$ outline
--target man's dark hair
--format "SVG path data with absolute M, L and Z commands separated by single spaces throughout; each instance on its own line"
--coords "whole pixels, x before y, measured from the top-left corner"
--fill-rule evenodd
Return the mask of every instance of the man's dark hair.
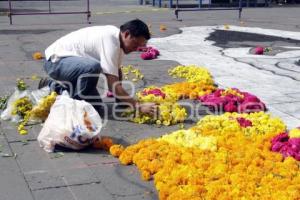
M 149 40 L 151 36 L 147 25 L 142 21 L 138 19 L 134 19 L 136 20 L 132 20 L 120 26 L 120 31 L 123 32 L 127 31 L 128 30 L 131 36 L 132 35 L 134 37 L 138 37 L 142 36 L 143 37 L 147 40 Z

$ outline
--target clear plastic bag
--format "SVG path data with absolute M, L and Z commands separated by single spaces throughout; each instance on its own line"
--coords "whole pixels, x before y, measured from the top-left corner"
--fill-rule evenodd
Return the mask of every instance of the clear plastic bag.
M 12 114 L 12 112 L 14 108 L 13 104 L 19 99 L 26 97 L 28 97 L 32 103 L 33 106 L 38 104 L 43 97 L 47 96 L 50 92 L 50 88 L 49 87 L 45 87 L 43 88 L 31 91 L 27 90 L 20 90 L 16 88 L 13 94 L 9 97 L 7 101 L 5 110 L 1 113 L 1 120 L 10 120 L 14 122 L 19 122 L 23 119 L 22 118 L 21 116 Z
M 38 104 L 42 98 L 50 94 L 50 92 L 51 92 L 49 87 L 47 86 L 40 89 L 34 90 L 31 93 L 32 100 L 34 101 L 34 104 Z
M 21 90 L 15 89 L 14 93 L 8 98 L 7 103 L 6 109 L 1 113 L 1 119 L 4 120 L 10 120 L 14 122 L 19 122 L 21 120 L 21 116 L 17 115 L 13 115 L 12 113 L 13 109 L 13 105 L 15 101 L 19 99 L 24 97 L 28 97 L 30 96 L 30 92 L 27 90 L 19 91 Z

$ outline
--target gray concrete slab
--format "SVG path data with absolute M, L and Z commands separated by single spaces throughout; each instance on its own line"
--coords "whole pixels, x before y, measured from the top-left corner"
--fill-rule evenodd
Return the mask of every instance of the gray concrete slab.
M 62 157 L 58 157 L 54 154 L 49 154 L 41 150 L 39 146 L 36 141 L 32 141 L 25 145 L 18 142 L 10 144 L 12 148 L 18 155 L 16 159 L 20 166 L 20 167 L 31 190 L 36 190 L 55 187 L 65 186 L 77 184 L 92 183 L 101 182 L 94 175 L 86 165 L 81 160 L 78 156 L 76 152 L 65 152 Z
M 33 200 L 32 193 L 24 179 L 24 175 L 20 169 L 18 163 L 17 164 L 16 159 L 17 153 L 15 156 L 15 152 L 11 150 L 9 144 L 6 139 L 2 132 L 1 131 L 0 140 L 0 174 L 1 178 L 0 185 L 0 199 L 3 200 L 20 199 L 22 198 L 27 200 Z

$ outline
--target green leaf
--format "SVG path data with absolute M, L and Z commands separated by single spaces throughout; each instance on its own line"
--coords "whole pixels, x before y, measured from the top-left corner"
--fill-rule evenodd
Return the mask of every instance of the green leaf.
M 59 158 L 64 156 L 64 153 L 62 152 L 56 152 L 58 153 L 54 153 L 54 154 L 51 158 L 51 159 L 55 158 Z

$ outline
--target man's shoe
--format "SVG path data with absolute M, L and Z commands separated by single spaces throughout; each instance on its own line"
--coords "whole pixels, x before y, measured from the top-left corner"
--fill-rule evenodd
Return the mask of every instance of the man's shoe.
M 52 81 L 50 78 L 44 77 L 45 78 L 41 78 L 38 85 L 38 89 L 40 89 L 44 87 L 49 86 Z

